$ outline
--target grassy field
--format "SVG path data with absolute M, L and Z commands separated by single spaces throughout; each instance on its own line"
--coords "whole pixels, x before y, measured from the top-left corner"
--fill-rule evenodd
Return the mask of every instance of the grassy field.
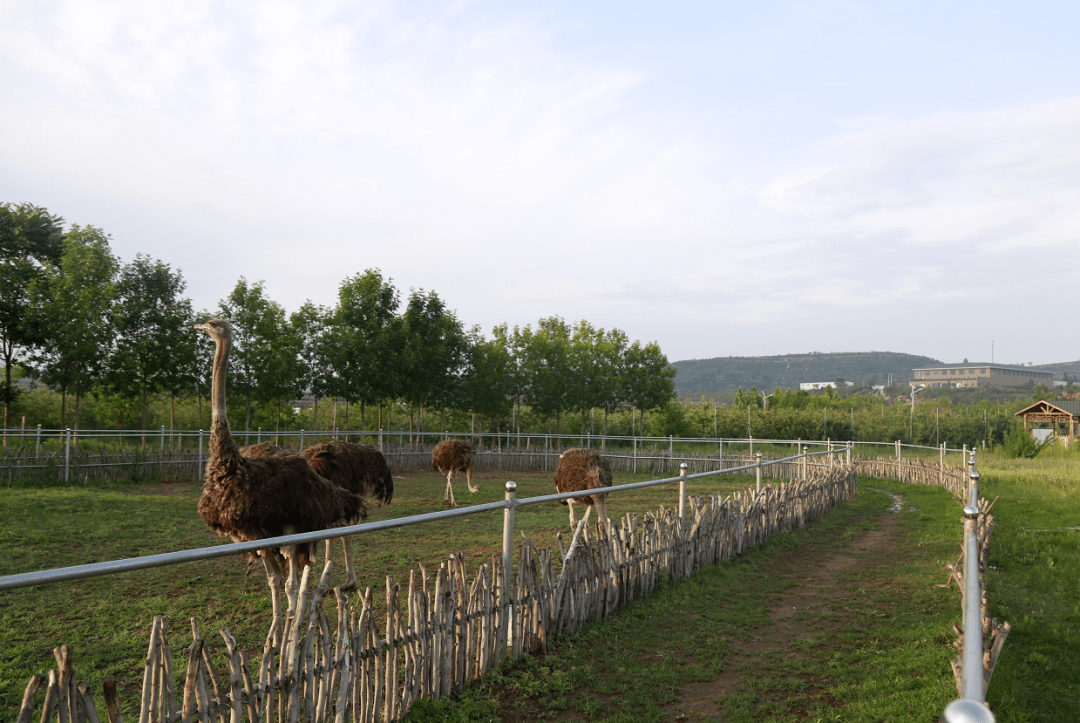
M 238 556 L 56 584 L 0 592 L 0 711 L 17 706 L 29 676 L 54 666 L 52 647 L 73 644 L 76 670 L 81 679 L 95 682 L 108 675 L 118 676 L 125 700 L 137 699 L 153 615 L 169 615 L 177 651 L 188 643 L 188 618 L 197 618 L 204 637 L 218 639 L 214 631 L 227 627 L 243 646 L 260 650 L 269 624 L 269 592 L 261 567 L 249 575 Z M 207 529 L 195 512 L 201 486 L 193 482 L 60 488 L 1 488 L 0 504 L 5 522 L 1 534 L 10 554 L 0 559 L 0 576 L 10 574 L 208 546 L 225 542 Z M 352 540 L 361 586 L 371 586 L 380 600 L 387 574 L 403 582 L 419 563 L 434 569 L 452 553 L 462 551 L 473 569 L 501 552 L 502 514 L 489 512 L 417 527 L 387 530 Z M 430 472 L 396 475 L 393 504 L 371 511 L 370 521 L 442 510 L 445 477 Z M 557 546 L 556 533 L 570 530 L 566 506 L 552 503 L 519 509 L 516 518 L 517 540 L 523 531 L 536 545 Z M 676 484 L 609 497 L 610 516 L 679 504 Z M 503 500 L 506 477 L 493 473 L 473 476 L 481 491 L 470 495 L 462 480 L 454 487 L 458 503 L 468 505 Z M 689 482 L 692 494 L 728 492 L 753 483 L 747 476 L 726 475 L 713 480 Z M 520 499 L 556 491 L 547 473 L 515 474 Z M 644 475 L 621 474 L 616 483 L 648 480 Z M 343 581 L 343 561 L 337 558 L 338 582 Z
M 762 548 L 632 604 L 615 617 L 555 642 L 548 654 L 505 665 L 459 700 L 418 707 L 413 719 L 429 721 L 504 720 L 690 721 L 935 720 L 955 692 L 948 660 L 955 655 L 951 623 L 960 617 L 959 593 L 933 586 L 946 580 L 943 563 L 956 557 L 961 530 L 959 506 L 942 490 L 863 479 L 858 497 L 802 531 L 776 536 Z M 196 616 L 205 637 L 225 626 L 247 647 L 260 649 L 270 614 L 264 575 L 246 576 L 239 558 L 224 559 L 0 593 L 0 712 L 16 708 L 28 676 L 53 667 L 52 647 L 72 643 L 78 677 L 97 684 L 106 674 L 120 677 L 126 714 L 137 699 L 150 624 L 155 613 L 171 616 L 175 653 L 188 642 L 187 619 Z M 1000 496 L 988 580 L 993 614 L 1015 624 L 989 690 L 989 700 L 1001 721 L 1069 721 L 1080 707 L 1080 665 L 1074 655 L 1080 623 L 1080 530 L 1061 529 L 1080 525 L 1080 466 L 1069 455 L 1009 463 L 982 456 L 983 494 Z M 0 563 L 0 575 L 203 546 L 219 542 L 195 514 L 197 483 L 79 488 L 0 489 L 8 554 Z M 451 551 L 464 551 L 474 568 L 499 550 L 501 514 L 479 514 L 440 524 L 381 532 L 353 542 L 362 583 L 382 591 L 387 573 L 403 581 L 416 565 L 437 566 Z M 442 509 L 443 477 L 421 472 L 396 478 L 395 503 L 370 515 L 379 520 Z M 565 507 L 552 503 L 519 510 L 517 528 L 541 545 L 555 545 L 555 532 L 569 528 Z M 677 488 L 673 485 L 611 498 L 611 515 L 677 504 Z M 471 496 L 459 483 L 458 500 L 470 504 L 501 500 L 504 475 L 480 476 L 481 492 Z M 549 475 L 514 475 L 521 498 L 553 492 Z M 693 493 L 731 491 L 752 482 L 728 476 L 690 484 Z M 616 483 L 644 479 L 620 474 Z

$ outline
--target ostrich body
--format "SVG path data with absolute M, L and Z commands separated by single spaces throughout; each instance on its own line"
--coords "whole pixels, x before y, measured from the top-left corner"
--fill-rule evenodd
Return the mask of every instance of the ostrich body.
M 216 344 L 212 383 L 212 424 L 209 444 L 210 454 L 198 512 L 203 521 L 218 534 L 239 542 L 319 530 L 350 524 L 366 518 L 366 507 L 360 497 L 327 481 L 316 473 L 303 456 L 264 450 L 261 456 L 244 456 L 231 435 L 226 413 L 225 386 L 228 358 L 232 342 L 232 327 L 227 320 L 215 319 L 194 327 L 209 334 Z M 300 564 L 311 564 L 312 545 L 286 547 L 285 554 L 290 564 L 288 591 L 292 607 Z M 280 598 L 277 590 L 282 578 L 281 567 L 270 550 L 261 550 L 260 554 L 270 583 L 275 616 L 280 615 Z
M 452 486 L 458 472 L 465 472 L 469 491 L 473 493 L 480 491 L 478 487 L 474 487 L 471 481 L 471 477 L 474 466 L 473 452 L 474 448 L 471 442 L 457 439 L 450 439 L 439 442 L 435 447 L 432 454 L 432 470 L 447 475 L 447 486 L 444 495 L 444 502 L 452 506 L 458 506 L 454 499 Z
M 579 491 L 598 490 L 612 485 L 612 474 L 609 461 L 595 450 L 583 448 L 571 448 L 563 452 L 558 461 L 554 476 L 555 485 L 559 493 Z M 607 493 L 598 493 L 567 499 L 563 503 L 569 505 L 569 514 L 571 526 L 575 526 L 574 503 L 586 505 L 586 510 L 582 520 L 587 521 L 593 505 L 598 508 L 598 515 L 602 523 L 607 521 L 606 502 Z
M 389 466 L 383 454 L 374 447 L 341 441 L 331 441 L 317 444 L 300 452 L 317 473 L 332 483 L 356 495 L 373 498 L 382 505 L 390 503 L 393 497 L 394 485 Z M 358 583 L 348 538 L 341 537 L 347 572 L 347 582 L 341 589 L 354 589 Z M 330 557 L 331 539 L 326 540 L 326 555 Z

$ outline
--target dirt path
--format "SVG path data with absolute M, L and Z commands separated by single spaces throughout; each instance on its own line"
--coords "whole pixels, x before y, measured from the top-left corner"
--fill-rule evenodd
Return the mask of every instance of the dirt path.
M 752 674 L 762 656 L 790 660 L 805 656 L 803 643 L 811 643 L 850 623 L 853 617 L 847 608 L 857 595 L 845 582 L 846 575 L 857 571 L 864 566 L 880 564 L 881 557 L 872 553 L 883 553 L 895 547 L 897 536 L 897 513 L 902 509 L 903 501 L 894 495 L 894 504 L 881 514 L 876 527 L 842 543 L 842 547 L 817 545 L 796 550 L 774 565 L 770 573 L 796 584 L 786 589 L 770 611 L 773 626 L 761 630 L 749 640 L 733 639 L 731 643 L 732 656 L 721 675 L 712 681 L 683 684 L 680 699 L 666 707 L 670 720 L 690 722 L 709 718 L 723 720 L 723 695 L 739 693 L 744 684 L 744 675 Z M 821 701 L 825 696 L 812 680 L 807 680 L 808 687 L 800 695 Z

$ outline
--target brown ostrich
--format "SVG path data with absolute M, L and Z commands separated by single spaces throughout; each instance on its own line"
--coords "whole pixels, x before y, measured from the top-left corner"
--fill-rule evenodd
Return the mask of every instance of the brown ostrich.
M 378 501 L 380 506 L 391 502 L 394 490 L 393 478 L 388 464 L 384 456 L 377 448 L 343 441 L 331 441 L 317 444 L 301 452 L 315 471 L 330 482 L 359 496 L 372 498 Z M 357 584 L 357 575 L 354 567 L 348 537 L 341 537 L 347 572 L 347 582 L 341 589 L 354 589 Z M 329 559 L 331 548 L 331 540 L 327 540 L 326 553 Z
M 269 441 L 267 441 L 245 447 L 239 448 L 239 454 L 245 458 L 253 459 L 270 456 L 286 455 L 290 454 L 287 450 Z
M 218 534 L 239 542 L 326 529 L 351 524 L 366 518 L 366 508 L 361 497 L 329 482 L 317 474 L 303 456 L 285 453 L 248 457 L 241 453 L 231 435 L 226 413 L 225 386 L 228 359 L 233 337 L 231 323 L 222 319 L 215 319 L 194 327 L 209 334 L 216 344 L 211 388 L 212 418 L 209 459 L 198 512 L 206 524 Z M 289 546 L 283 551 L 289 562 L 288 590 L 290 607 L 294 607 L 300 566 L 312 562 L 312 545 Z M 263 560 L 271 590 L 274 615 L 280 615 L 280 587 L 283 571 L 270 549 L 259 552 Z
M 612 486 L 612 474 L 609 461 L 595 450 L 583 448 L 570 448 L 563 452 L 558 461 L 554 476 L 555 485 L 559 493 L 600 489 Z M 602 523 L 608 519 L 606 508 L 606 492 L 567 499 L 561 503 L 568 505 L 571 527 L 575 527 L 574 504 L 579 503 L 587 506 L 582 521 L 587 521 L 593 505 L 598 506 L 598 515 Z
M 473 452 L 474 448 L 471 442 L 457 439 L 449 439 L 439 442 L 435 447 L 432 454 L 432 470 L 441 473 L 447 474 L 447 486 L 444 495 L 444 503 L 456 507 L 452 486 L 458 472 L 464 471 L 466 474 L 468 490 L 473 493 L 480 491 L 478 487 L 474 487 L 471 481 L 471 477 L 474 466 Z

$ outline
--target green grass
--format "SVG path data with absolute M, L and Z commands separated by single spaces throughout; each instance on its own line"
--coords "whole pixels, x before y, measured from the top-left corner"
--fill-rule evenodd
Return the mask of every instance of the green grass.
M 948 659 L 953 655 L 949 629 L 960 608 L 957 592 L 932 586 L 944 580 L 943 565 L 952 552 L 960 525 L 957 505 L 941 490 L 874 481 L 874 486 L 901 492 L 913 510 L 900 515 L 898 539 L 902 548 L 862 553 L 861 565 L 838 576 L 839 589 L 822 592 L 823 610 L 802 616 L 808 635 L 770 647 L 780 633 L 771 613 L 785 593 L 797 587 L 800 574 L 829 551 L 878 527 L 881 512 L 893 501 L 882 492 L 863 490 L 855 498 L 805 530 L 773 536 L 763 547 L 683 581 L 663 586 L 656 594 L 626 607 L 613 620 L 598 622 L 552 646 L 548 654 L 505 665 L 486 679 L 478 696 L 496 700 L 503 720 L 666 721 L 681 713 L 695 720 L 714 720 L 683 700 L 687 684 L 706 684 L 726 675 L 732 683 L 727 693 L 719 687 L 700 709 L 715 709 L 725 721 L 882 720 L 933 719 L 955 695 Z
M 260 651 L 269 625 L 269 593 L 261 567 L 248 576 L 238 556 L 0 592 L 0 711 L 17 707 L 29 676 L 56 666 L 51 649 L 62 644 L 73 644 L 75 672 L 100 695 L 99 680 L 111 674 L 119 678 L 123 701 L 137 701 L 152 618 L 160 614 L 170 617 L 175 665 L 187 665 L 176 656 L 190 640 L 190 618 L 196 617 L 203 637 L 218 645 L 217 628 L 227 627 L 243 647 Z M 0 575 L 4 575 L 209 546 L 226 542 L 207 529 L 195 511 L 201 487 L 194 483 L 22 488 L 0 488 L 0 506 L 5 524 L 0 532 L 8 554 L 0 558 Z M 502 513 L 478 514 L 422 526 L 381 531 L 352 540 L 361 586 L 372 586 L 379 602 L 389 574 L 402 581 L 420 564 L 436 569 L 451 553 L 464 552 L 471 572 L 501 551 Z M 396 475 L 393 504 L 370 512 L 370 521 L 442 510 L 445 477 L 431 472 Z M 566 507 L 552 503 L 519 508 L 516 517 L 517 541 L 523 531 L 536 545 L 557 547 L 556 533 L 570 531 Z M 673 484 L 610 497 L 610 515 L 677 505 L 678 486 Z M 463 506 L 502 500 L 507 476 L 495 472 L 473 476 L 481 491 L 471 495 L 461 480 L 454 486 L 457 499 Z M 555 492 L 549 473 L 515 473 L 519 499 Z M 725 475 L 713 480 L 689 482 L 693 494 L 740 489 L 753 481 L 744 476 Z M 646 480 L 646 475 L 619 474 L 616 483 Z M 335 547 L 338 582 L 344 581 L 340 547 Z
M 1002 723 L 1071 720 L 1080 709 L 1080 574 L 1080 530 L 1063 528 L 1080 526 L 1080 465 L 1074 455 L 1057 451 L 1029 460 L 980 459 L 982 495 L 1001 498 L 993 510 L 997 523 L 991 547 L 987 584 L 992 615 L 1014 624 L 988 690 L 988 700 Z
M 694 721 L 934 720 L 956 692 L 948 662 L 954 656 L 952 622 L 961 618 L 959 592 L 933 586 L 946 580 L 945 563 L 958 555 L 961 530 L 959 506 L 941 489 L 864 479 L 857 497 L 804 530 L 776 535 L 760 549 L 671 585 L 580 632 L 552 642 L 548 653 L 505 664 L 460 698 L 419 705 L 410 719 L 435 722 L 507 720 L 643 721 L 672 719 L 698 705 Z M 128 716 L 137 697 L 152 616 L 163 613 L 172 619 L 174 660 L 189 639 L 188 618 L 197 617 L 204 637 L 216 645 L 218 627 L 227 627 L 248 649 L 260 649 L 270 614 L 264 575 L 246 576 L 240 559 L 229 558 L 0 593 L 0 711 L 16 709 L 28 677 L 53 667 L 52 647 L 74 644 L 76 674 L 99 694 L 101 677 L 118 675 Z M 1080 525 L 1080 465 L 1069 455 L 1047 454 L 1031 460 L 980 459 L 983 494 L 999 496 L 988 580 L 992 614 L 1014 625 L 990 687 L 988 700 L 1002 722 L 1068 720 L 1079 707 L 1080 531 L 1056 529 Z M 0 490 L 7 554 L 0 562 L 0 575 L 218 544 L 195 514 L 199 485 L 150 485 Z M 403 580 L 418 563 L 435 567 L 453 551 L 464 551 L 472 569 L 499 552 L 501 514 L 479 514 L 440 524 L 382 532 L 354 542 L 362 584 L 382 591 L 387 573 Z M 856 564 L 836 572 L 831 588 L 818 591 L 819 606 L 791 612 L 800 635 L 788 635 L 770 612 L 804 584 L 804 574 L 847 545 Z M 427 472 L 397 478 L 394 504 L 371 515 L 376 520 L 441 509 L 445 479 Z M 553 504 L 519 509 L 516 527 L 540 545 L 555 545 L 555 532 L 568 530 L 566 507 Z M 611 515 L 678 504 L 675 484 L 610 499 Z M 470 504 L 502 500 L 505 474 L 482 475 L 476 496 L 457 484 L 458 501 Z M 522 498 L 551 492 L 550 475 L 513 474 Z M 752 481 L 727 477 L 691 483 L 691 493 L 730 491 Z M 888 529 L 892 541 L 886 549 L 859 548 L 865 534 Z M 893 499 L 871 487 L 904 496 L 904 510 L 892 519 L 883 515 Z M 617 474 L 616 484 L 646 478 Z

